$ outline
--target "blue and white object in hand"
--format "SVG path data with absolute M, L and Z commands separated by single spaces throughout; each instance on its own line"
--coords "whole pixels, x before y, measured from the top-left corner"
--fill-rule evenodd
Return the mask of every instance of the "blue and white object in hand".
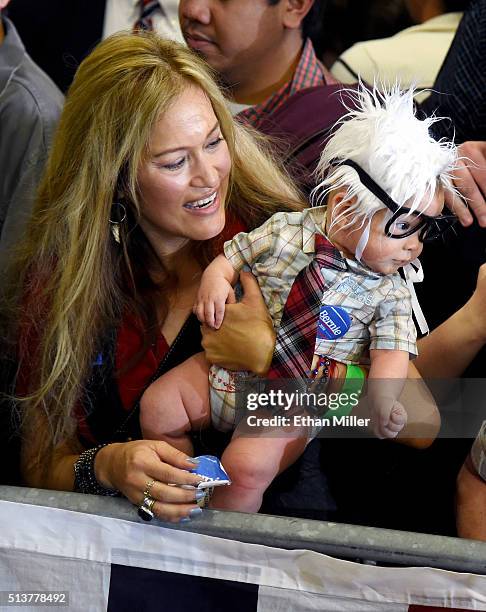
M 205 489 L 216 486 L 225 485 L 231 485 L 231 480 L 217 457 L 209 455 L 204 455 L 195 458 L 199 460 L 198 465 L 190 471 L 204 479 L 198 486 L 197 489 Z

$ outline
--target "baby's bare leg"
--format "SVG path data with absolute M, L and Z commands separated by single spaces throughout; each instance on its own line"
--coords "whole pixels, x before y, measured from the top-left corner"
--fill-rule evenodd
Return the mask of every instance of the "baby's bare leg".
M 197 430 L 208 426 L 210 418 L 209 401 L 209 388 L 208 377 L 209 367 L 204 357 L 204 353 L 200 353 L 191 357 L 162 376 L 148 387 L 142 397 L 140 405 L 140 420 L 143 437 L 147 439 L 164 440 L 176 448 L 190 455 L 193 453 L 192 443 L 188 434 L 192 430 Z
M 213 508 L 249 512 L 257 512 L 261 506 L 263 493 L 278 474 L 294 463 L 304 450 L 308 440 L 305 430 L 301 429 L 293 438 L 289 433 L 288 437 L 251 437 L 239 435 L 237 432 L 223 454 L 221 462 L 231 479 L 232 483 L 229 487 L 222 486 L 215 488 L 209 506 Z
M 432 444 L 440 429 L 441 423 L 440 414 L 435 400 L 427 386 L 414 365 L 413 362 L 409 362 L 408 378 L 403 391 L 399 399 L 401 403 L 406 409 L 408 417 L 407 424 L 399 434 L 397 441 L 415 448 L 427 448 Z

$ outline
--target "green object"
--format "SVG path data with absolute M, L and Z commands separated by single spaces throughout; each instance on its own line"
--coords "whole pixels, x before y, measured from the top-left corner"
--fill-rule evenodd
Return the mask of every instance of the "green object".
M 348 364 L 347 367 L 346 374 L 343 385 L 339 393 L 340 396 L 346 394 L 348 398 L 353 394 L 360 396 L 366 379 L 366 375 L 362 368 L 353 364 Z M 340 404 L 338 408 L 333 410 L 329 409 L 322 417 L 327 417 L 332 416 L 337 417 L 348 416 L 356 406 L 348 403 L 344 404 Z

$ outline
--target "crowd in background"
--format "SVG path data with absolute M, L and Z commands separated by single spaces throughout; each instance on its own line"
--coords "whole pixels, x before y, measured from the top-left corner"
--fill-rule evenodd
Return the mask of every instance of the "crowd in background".
M 457 377 L 464 373 L 484 378 L 486 331 L 482 313 L 486 279 L 477 276 L 485 254 L 486 137 L 484 104 L 486 1 L 451 1 L 257 0 L 220 0 L 47 2 L 41 12 L 31 0 L 0 0 L 0 264 L 3 274 L 15 274 L 15 291 L 5 284 L 2 324 L 16 322 L 15 334 L 6 336 L 2 374 L 4 390 L 29 398 L 20 405 L 24 450 L 20 451 L 8 399 L 2 402 L 4 482 L 23 482 L 32 486 L 109 494 L 120 491 L 137 506 L 147 483 L 157 483 L 155 514 L 170 521 L 195 517 L 200 511 L 192 496 L 181 488 L 176 496 L 165 483 L 195 484 L 187 473 L 188 459 L 173 450 L 142 439 L 138 419 L 139 400 L 148 383 L 203 347 L 208 360 L 263 374 L 275 340 L 253 280 L 243 278 L 245 298 L 229 310 L 222 331 L 200 330 L 190 313 L 201 271 L 226 240 L 242 229 L 253 229 L 277 210 L 302 209 L 315 182 L 314 170 L 331 127 L 347 110 L 336 93 L 344 84 L 400 81 L 401 87 L 417 86 L 418 115 L 451 117 L 433 135 L 456 139 L 462 155 L 475 163 L 462 163 L 455 185 L 469 201 L 469 210 L 460 200 L 447 202 L 462 222 L 453 237 L 426 247 L 422 260 L 426 279 L 416 291 L 433 333 L 424 340 L 416 366 L 424 378 Z M 313 440 L 297 463 L 276 479 L 263 501 L 263 511 L 438 533 L 455 534 L 454 496 L 458 492 L 458 531 L 461 536 L 486 539 L 483 430 L 471 450 L 472 440 L 438 439 L 434 443 L 403 445 L 373 440 Z M 203 181 L 229 192 L 226 216 L 218 228 L 201 223 L 182 227 L 174 219 L 158 219 L 146 207 L 159 185 L 147 169 L 140 193 L 141 162 L 161 107 L 182 92 L 185 81 L 205 92 L 221 131 L 220 137 L 229 143 L 227 155 Z M 155 30 L 164 38 L 186 43 L 195 53 L 158 45 L 153 39 L 110 39 L 90 56 L 97 43 L 119 30 Z M 190 240 L 193 248 L 166 252 L 167 236 Z M 214 450 L 227 442 L 211 432 L 201 448 Z M 230 102 L 227 107 L 203 61 L 210 65 Z M 164 227 L 164 243 L 152 238 L 154 223 Z M 256 133 L 277 138 L 271 149 Z M 13 269 L 10 260 L 19 243 L 22 247 Z M 120 231 L 117 242 L 110 231 L 114 225 Z M 82 402 L 90 408 L 81 416 Z

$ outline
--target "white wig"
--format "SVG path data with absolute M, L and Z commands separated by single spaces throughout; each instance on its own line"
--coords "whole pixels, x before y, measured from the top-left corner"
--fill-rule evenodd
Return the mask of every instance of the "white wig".
M 453 142 L 434 140 L 429 133 L 430 126 L 440 119 L 433 116 L 420 120 L 414 115 L 414 87 L 402 92 L 398 84 L 378 90 L 376 82 L 371 92 L 360 83 L 357 90 L 347 89 L 342 92 L 350 97 L 352 105 L 347 107 L 348 112 L 334 127 L 334 132 L 323 151 L 316 171 L 319 182 L 312 195 L 315 203 L 320 204 L 330 191 L 341 187 L 346 189 L 345 202 L 356 195 L 356 203 L 341 213 L 336 209 L 330 227 L 344 217 L 349 225 L 361 219 L 361 228 L 380 209 L 386 208 L 385 204 L 361 183 L 357 171 L 341 162 L 349 159 L 359 165 L 400 207 L 405 206 L 414 212 L 425 199 L 426 207 L 430 204 L 440 181 L 445 190 L 454 191 L 450 173 L 457 167 L 457 149 Z

